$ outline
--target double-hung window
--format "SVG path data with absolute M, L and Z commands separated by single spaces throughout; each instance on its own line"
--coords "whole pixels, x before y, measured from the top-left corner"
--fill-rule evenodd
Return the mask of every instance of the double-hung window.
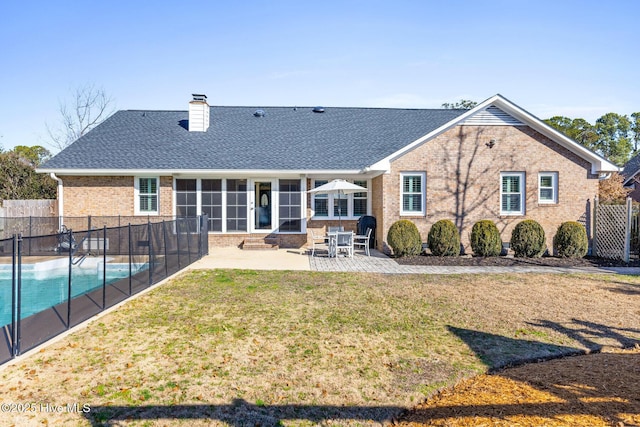
M 359 217 L 367 214 L 368 196 L 368 192 L 360 192 L 356 193 L 353 193 L 353 217 Z M 354 184 L 358 185 L 364 188 L 368 188 L 368 184 L 366 180 L 354 180 Z
M 500 195 L 501 200 L 500 213 L 502 215 L 524 215 L 525 211 L 525 176 L 524 172 L 504 172 L 499 175 L 501 180 Z
M 329 196 L 326 194 L 314 194 L 313 198 L 314 206 L 314 216 L 319 217 L 329 217 Z M 316 179 L 314 184 L 314 188 L 316 188 L 329 182 L 327 180 L 322 180 Z
M 136 179 L 137 195 L 136 201 L 137 213 L 140 214 L 151 215 L 158 214 L 158 178 L 154 177 L 151 178 L 147 177 L 141 177 Z
M 401 215 L 414 215 L 425 216 L 425 186 L 426 176 L 425 172 L 413 173 L 408 172 L 400 174 L 401 196 Z
M 541 172 L 538 177 L 538 200 L 540 204 L 556 204 L 558 201 L 558 172 Z

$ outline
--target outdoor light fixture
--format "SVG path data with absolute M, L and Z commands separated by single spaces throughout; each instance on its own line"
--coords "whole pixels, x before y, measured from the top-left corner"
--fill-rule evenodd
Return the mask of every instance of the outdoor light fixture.
M 492 148 L 493 148 L 496 142 L 495 139 L 491 139 L 488 143 L 484 144 L 491 149 Z

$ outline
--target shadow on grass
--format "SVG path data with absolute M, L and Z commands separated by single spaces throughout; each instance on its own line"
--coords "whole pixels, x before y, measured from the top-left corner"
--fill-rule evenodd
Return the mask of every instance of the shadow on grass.
M 224 422 L 232 426 L 281 426 L 286 420 L 304 420 L 316 423 L 327 421 L 351 420 L 368 423 L 374 422 L 379 423 L 387 422 L 398 416 L 406 408 L 390 406 L 372 406 L 368 407 L 358 406 L 304 405 L 272 405 L 252 404 L 241 399 L 236 399 L 229 405 L 201 405 L 99 406 L 91 406 L 91 411 L 84 414 L 94 427 L 106 427 L 120 425 L 120 421 L 150 421 L 162 419 L 185 420 L 215 420 Z
M 429 425 L 439 420 L 451 425 L 489 425 L 499 420 L 519 425 L 544 425 L 544 419 L 549 419 L 552 425 L 590 425 L 596 419 L 604 420 L 607 425 L 640 425 L 640 354 L 597 353 L 581 357 L 570 357 L 539 364 L 504 370 L 492 375 L 510 380 L 502 389 L 493 389 L 500 381 L 490 381 L 491 386 L 480 384 L 464 392 L 470 394 L 468 398 L 457 396 L 454 404 L 447 401 L 418 408 L 403 414 L 401 421 Z M 501 403 L 491 403 L 491 395 L 502 395 Z M 480 394 L 487 393 L 487 387 L 491 387 L 492 393 L 478 399 L 476 392 Z M 537 390 L 542 396 L 527 393 L 530 388 Z M 530 417 L 528 422 L 521 417 Z M 462 420 L 457 424 L 453 420 Z
M 562 334 L 580 345 L 576 347 L 569 347 L 532 340 L 518 339 L 477 331 L 448 326 L 448 330 L 465 342 L 490 371 L 501 369 L 505 367 L 520 365 L 525 363 L 543 361 L 565 356 L 582 354 L 601 351 L 604 346 L 624 348 L 631 348 L 635 346 L 640 346 L 640 329 L 611 326 L 579 319 L 571 319 L 570 323 L 560 323 L 547 320 L 539 320 L 535 322 L 527 322 L 529 326 L 548 329 Z M 547 335 L 536 330 L 526 331 L 534 336 L 538 334 Z
M 622 286 L 620 286 L 616 288 L 612 287 L 608 288 L 608 290 L 614 293 L 617 293 L 625 295 L 636 296 L 640 296 L 640 286 L 636 285 L 632 285 L 624 284 L 623 282 Z
M 512 382 L 507 389 L 491 389 L 490 397 L 476 398 L 477 394 L 486 394 L 488 385 L 481 383 L 466 391 L 468 398 L 457 396 L 453 405 L 446 401 L 430 405 L 426 405 L 404 413 L 400 419 L 403 422 L 430 424 L 438 420 L 476 420 L 479 424 L 463 421 L 464 425 L 486 425 L 488 420 L 522 421 L 521 417 L 535 417 L 537 424 L 543 419 L 571 421 L 572 425 L 583 425 L 578 419 L 594 422 L 592 417 L 603 419 L 611 425 L 637 425 L 640 420 L 640 353 L 619 354 L 611 353 L 596 353 L 581 357 L 560 357 L 600 350 L 603 346 L 593 340 L 599 338 L 617 342 L 620 347 L 632 347 L 640 344 L 636 337 L 640 330 L 629 328 L 619 328 L 573 319 L 571 328 L 548 321 L 541 321 L 534 326 L 550 328 L 562 332 L 588 349 L 584 350 L 528 340 L 521 340 L 449 326 L 449 330 L 465 342 L 487 366 L 494 376 L 511 380 L 524 390 L 532 387 L 550 397 L 527 400 L 523 391 L 516 391 Z M 515 394 L 512 400 L 493 405 L 491 393 L 505 397 Z M 528 365 L 513 369 L 499 369 L 509 366 L 557 358 L 544 364 Z M 496 381 L 488 382 L 495 387 Z
M 465 342 L 468 346 L 485 365 L 491 371 L 531 362 L 537 362 L 570 355 L 584 354 L 585 352 L 577 348 L 556 345 L 538 341 L 511 338 L 494 334 L 448 326 L 448 330 Z
M 546 320 L 540 320 L 536 323 L 528 322 L 533 326 L 546 328 L 563 334 L 573 340 L 578 342 L 590 351 L 600 351 L 604 345 L 615 346 L 623 348 L 630 348 L 640 344 L 640 329 L 616 327 L 578 319 L 572 319 L 570 324 L 554 322 Z

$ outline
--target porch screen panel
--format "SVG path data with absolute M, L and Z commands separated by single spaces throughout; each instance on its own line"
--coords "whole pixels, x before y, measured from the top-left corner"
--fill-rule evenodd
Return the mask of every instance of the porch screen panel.
M 302 219 L 301 216 L 302 211 L 301 180 L 279 180 L 279 231 L 284 232 L 301 232 Z
M 227 179 L 227 214 L 226 227 L 228 232 L 246 232 L 248 223 L 247 220 L 247 180 L 243 179 Z
M 197 208 L 197 198 L 196 179 L 176 179 L 176 215 L 179 217 L 195 217 L 198 215 Z
M 209 219 L 209 231 L 221 232 L 223 223 L 222 188 L 222 179 L 202 179 L 201 189 L 202 205 L 202 210 L 204 214 L 208 215 Z

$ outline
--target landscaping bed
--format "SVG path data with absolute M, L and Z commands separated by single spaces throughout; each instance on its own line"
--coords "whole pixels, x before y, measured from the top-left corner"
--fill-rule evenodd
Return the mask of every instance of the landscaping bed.
M 395 258 L 396 262 L 403 265 L 422 265 L 445 266 L 529 266 L 572 267 L 640 267 L 640 259 L 635 258 L 626 263 L 621 260 L 609 259 L 595 257 L 573 258 L 564 258 L 549 256 L 545 256 L 537 258 L 516 257 L 510 256 L 486 257 L 479 257 L 467 255 L 454 257 L 452 256 L 446 256 L 442 257 L 430 255 L 419 255 L 417 256 L 411 256 Z

